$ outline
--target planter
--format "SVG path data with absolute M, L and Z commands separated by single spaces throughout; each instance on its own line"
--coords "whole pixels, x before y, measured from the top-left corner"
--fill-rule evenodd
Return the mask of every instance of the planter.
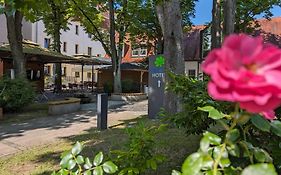
M 4 118 L 3 112 L 3 108 L 0 107 L 0 120 Z
M 147 99 L 147 95 L 144 93 L 120 93 L 116 94 L 112 94 L 111 96 L 111 100 L 116 101 L 129 101 L 127 102 L 134 101 L 139 101 Z
M 48 102 L 48 114 L 51 115 L 57 115 L 70 113 L 75 112 L 80 110 L 80 102 L 81 100 L 77 98 L 66 98 L 68 99 L 54 101 Z

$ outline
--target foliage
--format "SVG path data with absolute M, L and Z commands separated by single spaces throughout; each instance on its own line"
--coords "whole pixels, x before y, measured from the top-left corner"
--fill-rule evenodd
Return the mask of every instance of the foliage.
M 122 80 L 122 92 L 125 93 L 130 93 L 139 92 L 140 90 L 140 85 L 134 81 L 130 79 L 124 79 L 126 80 Z
M 250 33 L 260 25 L 257 23 L 252 24 L 255 20 L 257 16 L 263 14 L 263 18 L 264 17 L 268 19 L 273 16 L 271 10 L 275 5 L 279 6 L 281 5 L 280 0 L 266 0 L 268 1 L 261 0 L 249 1 L 241 0 L 237 0 L 235 20 L 236 24 L 235 25 L 235 31 L 237 32 L 241 32 Z
M 206 89 L 207 83 L 206 79 L 203 81 L 195 79 L 190 78 L 184 75 L 175 75 L 169 72 L 169 75 L 172 80 L 168 86 L 168 90 L 172 91 L 181 97 L 182 101 L 182 111 L 174 115 L 170 116 L 169 120 L 174 123 L 179 127 L 184 127 L 187 134 L 200 134 L 214 123 L 214 120 L 208 117 L 206 113 L 200 110 L 197 110 L 198 106 L 213 106 L 218 109 L 226 113 L 231 107 L 229 103 L 219 102 L 214 101 L 208 94 Z
M 199 150 L 195 153 L 191 154 L 185 161 L 182 167 L 182 173 L 175 170 L 174 174 L 192 175 L 201 174 L 212 174 L 216 175 L 223 174 L 228 174 L 230 175 L 235 174 L 248 175 L 252 174 L 259 175 L 277 175 L 272 162 L 276 163 L 272 153 L 268 146 L 261 147 L 265 142 L 258 140 L 262 137 L 255 139 L 256 143 L 252 145 L 251 141 L 255 136 L 248 130 L 255 128 L 259 131 L 265 131 L 269 132 L 272 131 L 272 134 L 278 136 L 281 130 L 281 125 L 276 126 L 276 123 L 281 123 L 278 119 L 271 122 L 269 122 L 261 116 L 255 116 L 252 114 L 247 113 L 236 108 L 236 110 L 228 115 L 224 114 L 222 119 L 222 113 L 213 108 L 207 107 L 198 109 L 201 110 L 207 111 L 212 118 L 217 120 L 226 128 L 221 133 L 222 137 L 209 132 L 205 132 L 201 140 Z M 278 151 L 278 149 L 274 149 L 272 150 Z M 280 162 L 277 157 L 277 162 Z M 280 165 L 276 166 L 280 168 Z
M 57 172 L 53 172 L 52 175 L 70 175 L 74 174 L 79 175 L 90 175 L 92 174 L 97 175 L 101 175 L 105 173 L 110 174 L 111 174 L 115 173 L 118 169 L 118 168 L 112 161 L 108 161 L 104 162 L 104 156 L 102 152 L 97 153 L 93 159 L 87 158 L 89 157 L 84 157 L 80 154 L 83 149 L 83 145 L 81 143 L 77 142 L 70 151 L 64 152 L 61 157 L 61 161 L 60 163 L 61 169 Z
M 132 175 L 137 174 L 142 174 L 150 169 L 156 171 L 158 164 L 164 161 L 164 156 L 160 155 L 154 153 L 155 139 L 157 134 L 165 129 L 165 125 L 161 125 L 158 127 L 154 126 L 150 127 L 145 127 L 143 123 L 138 123 L 135 127 L 127 128 L 126 131 L 129 137 L 128 143 L 125 146 L 127 147 L 123 150 L 115 150 L 111 152 L 117 165 L 119 166 L 120 170 L 119 175 L 130 174 Z
M 18 110 L 27 105 L 31 103 L 35 97 L 35 93 L 33 88 L 29 82 L 23 78 L 20 78 L 12 79 L 4 77 L 0 81 L 0 105 L 6 110 L 8 110 L 13 111 Z
M 149 47 L 156 47 L 157 53 L 162 53 L 161 45 L 163 41 L 163 37 L 161 29 L 156 13 L 156 5 L 158 2 L 154 0 L 133 0 L 129 6 L 128 10 L 129 18 L 132 24 L 128 26 L 128 31 L 130 34 L 131 40 L 133 43 L 133 47 L 139 47 L 144 43 Z M 180 2 L 183 19 L 183 26 L 190 26 L 191 24 L 190 18 L 194 16 L 195 10 L 195 0 L 181 0 Z

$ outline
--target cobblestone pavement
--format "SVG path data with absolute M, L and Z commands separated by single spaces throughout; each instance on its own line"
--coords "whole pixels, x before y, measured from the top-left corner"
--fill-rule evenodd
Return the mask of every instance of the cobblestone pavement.
M 80 134 L 84 131 L 88 130 L 91 128 L 95 128 L 97 124 L 96 119 L 97 121 L 96 111 L 88 109 L 88 110 L 85 109 L 81 111 L 75 113 L 62 115 L 58 116 L 52 116 L 33 119 L 18 123 L 0 124 L 0 157 L 16 153 L 20 151 L 25 150 L 32 147 L 49 143 L 54 142 L 61 138 Z M 117 107 L 117 106 L 109 110 L 108 119 L 108 127 L 112 126 L 117 125 L 127 120 L 133 119 L 138 117 L 142 115 L 147 115 L 147 100 L 139 102 L 136 102 Z

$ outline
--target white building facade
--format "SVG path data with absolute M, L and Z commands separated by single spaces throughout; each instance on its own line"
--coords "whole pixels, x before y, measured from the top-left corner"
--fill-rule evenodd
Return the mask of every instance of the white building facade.
M 66 31 L 61 31 L 61 53 L 67 55 L 72 56 L 78 54 L 90 55 L 100 57 L 104 57 L 106 54 L 100 42 L 92 40 L 92 35 L 85 32 L 84 28 L 80 24 L 78 21 L 69 21 L 68 28 L 70 29 Z M 49 48 L 51 43 L 52 43 L 51 36 L 48 36 L 45 31 L 45 27 L 43 21 L 40 21 L 33 23 L 23 20 L 22 29 L 23 39 L 31 41 L 37 43 L 42 47 Z M 81 65 L 62 64 L 63 79 L 63 83 L 66 84 L 71 82 L 80 83 L 82 79 L 81 70 Z M 0 15 L 0 45 L 5 44 L 3 43 L 8 43 L 7 34 L 6 18 L 5 15 Z M 91 69 L 85 65 L 84 70 L 85 70 L 84 75 L 84 81 L 91 80 L 92 75 L 91 75 Z M 53 66 L 49 65 L 46 65 L 47 68 L 46 71 L 51 77 L 53 74 Z

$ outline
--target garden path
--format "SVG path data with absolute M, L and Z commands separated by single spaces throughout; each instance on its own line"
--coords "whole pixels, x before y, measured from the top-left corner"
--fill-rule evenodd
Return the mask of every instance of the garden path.
M 67 137 L 74 135 L 80 134 L 84 131 L 88 130 L 92 128 L 96 128 L 97 124 L 97 119 L 96 110 L 93 106 L 92 109 L 89 105 L 82 107 L 81 111 L 75 113 L 62 115 L 58 116 L 52 116 L 37 118 L 18 123 L 0 124 L 0 157 L 10 155 L 18 152 L 24 150 L 40 145 L 47 144 L 57 141 L 62 138 Z M 129 104 L 120 103 L 120 106 L 116 103 L 109 109 L 108 120 L 108 127 L 120 124 L 127 120 L 130 120 L 138 117 L 142 115 L 147 115 L 147 100 L 143 101 Z

